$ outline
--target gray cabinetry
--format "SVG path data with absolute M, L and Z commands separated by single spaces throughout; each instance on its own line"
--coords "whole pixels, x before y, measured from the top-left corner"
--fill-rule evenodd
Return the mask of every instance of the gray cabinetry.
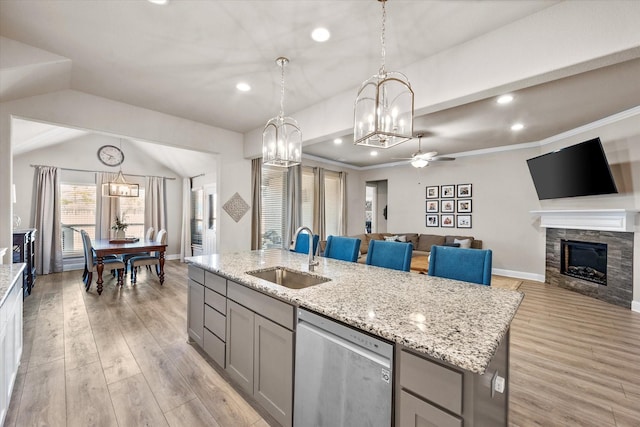
M 203 347 L 204 311 L 204 288 L 203 284 L 197 282 L 189 277 L 188 284 L 188 336 L 201 347 Z M 189 266 L 190 271 L 193 266 Z
M 398 345 L 396 349 L 396 357 L 398 361 L 396 372 L 396 425 L 400 427 L 436 426 L 441 427 L 493 427 L 506 426 L 508 407 L 508 357 L 509 335 L 508 333 L 498 348 L 489 366 L 484 374 L 474 374 L 446 363 L 412 351 Z M 496 380 L 504 377 L 505 389 L 501 392 L 496 390 Z
M 227 315 L 227 345 L 226 349 L 227 361 L 227 371 L 233 380 L 254 397 L 259 404 L 284 426 L 292 426 L 293 374 L 293 319 L 294 311 L 292 306 L 236 283 L 229 281 L 228 286 Z

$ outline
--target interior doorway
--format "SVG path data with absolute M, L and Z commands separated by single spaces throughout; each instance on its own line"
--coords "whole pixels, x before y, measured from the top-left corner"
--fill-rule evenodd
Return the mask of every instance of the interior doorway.
M 387 222 L 388 208 L 387 204 L 388 196 L 388 185 L 387 180 L 379 180 L 377 181 L 367 181 L 365 191 L 365 232 L 370 233 L 382 233 L 387 232 Z

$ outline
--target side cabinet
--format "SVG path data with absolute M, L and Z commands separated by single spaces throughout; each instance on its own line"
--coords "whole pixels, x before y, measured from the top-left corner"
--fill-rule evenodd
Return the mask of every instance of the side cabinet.
M 9 289 L 11 289 L 6 297 L 4 302 L 0 307 L 0 359 L 2 362 L 0 365 L 0 426 L 2 426 L 6 417 L 7 412 L 21 359 L 23 344 L 22 328 L 23 326 L 23 293 L 21 277 L 18 277 Z
M 293 351 L 294 307 L 237 283 L 228 280 L 227 323 L 227 371 L 233 380 L 255 398 L 257 402 L 275 418 L 281 425 L 288 427 L 292 425 L 293 379 Z
M 508 414 L 508 356 L 509 334 L 507 334 L 493 358 L 486 372 L 482 375 L 469 372 L 422 354 L 415 353 L 399 345 L 395 348 L 397 361 L 396 376 L 396 426 L 403 427 L 433 426 L 448 427 L 506 427 Z M 499 377 L 505 378 L 505 388 L 502 393 L 494 390 L 495 379 Z
M 189 264 L 188 269 L 188 336 L 201 347 L 205 346 L 203 337 L 204 333 L 204 270 L 193 266 Z

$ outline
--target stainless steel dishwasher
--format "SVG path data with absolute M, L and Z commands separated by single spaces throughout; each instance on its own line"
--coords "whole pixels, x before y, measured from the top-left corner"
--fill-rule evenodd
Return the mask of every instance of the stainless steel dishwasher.
M 363 426 L 382 427 L 391 425 L 393 345 L 303 309 L 298 309 L 298 322 L 296 336 L 294 418 L 294 427 L 354 427 Z

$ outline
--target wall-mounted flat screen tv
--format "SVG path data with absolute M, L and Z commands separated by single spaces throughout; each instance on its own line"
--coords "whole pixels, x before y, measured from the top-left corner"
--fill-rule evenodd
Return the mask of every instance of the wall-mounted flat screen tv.
M 599 137 L 552 152 L 527 160 L 528 165 L 538 196 L 540 200 L 617 193 L 617 189 Z

